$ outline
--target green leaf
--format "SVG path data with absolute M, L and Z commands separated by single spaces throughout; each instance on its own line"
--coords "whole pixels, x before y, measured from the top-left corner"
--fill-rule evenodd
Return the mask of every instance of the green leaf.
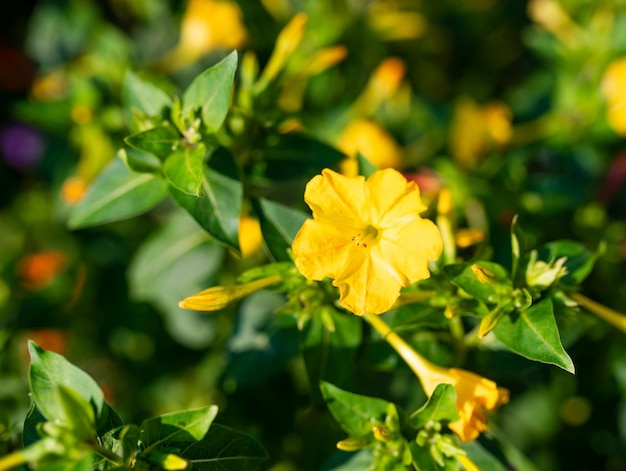
M 172 100 L 164 91 L 130 71 L 128 71 L 124 79 L 122 86 L 122 99 L 127 123 L 130 129 L 134 131 L 140 131 L 146 128 L 146 124 L 139 121 L 138 117 L 147 118 L 160 116 L 164 109 L 172 106 Z
M 131 297 L 136 300 L 151 302 L 160 310 L 165 319 L 167 329 L 171 336 L 183 345 L 192 348 L 205 348 L 213 339 L 215 332 L 213 319 L 202 314 L 180 309 L 177 304 L 183 298 L 209 286 L 224 262 L 225 249 L 214 243 L 187 213 L 181 210 L 170 216 L 162 228 L 155 232 L 140 246 L 131 262 L 127 272 Z
M 204 162 L 207 152 L 204 144 L 199 144 L 192 148 L 185 147 L 176 150 L 171 153 L 163 165 L 163 171 L 169 182 L 178 190 L 186 194 L 196 197 L 200 195 L 202 186 Z
M 218 424 L 213 424 L 203 439 L 184 448 L 178 455 L 191 462 L 194 471 L 254 471 L 262 469 L 264 463 L 269 457 L 264 447 L 256 440 L 243 432 Z
M 521 259 L 526 250 L 525 236 L 518 223 L 518 215 L 516 214 L 513 218 L 510 229 L 511 233 L 512 264 L 511 277 L 515 286 L 517 286 L 517 280 L 519 276 L 518 272 L 520 268 L 519 265 Z
M 71 431 L 74 436 L 81 440 L 85 440 L 94 439 L 96 435 L 95 422 L 95 415 L 92 405 L 74 390 L 64 385 L 59 385 L 57 389 L 57 393 L 60 406 L 63 408 L 67 423 L 67 429 Z
M 476 440 L 462 444 L 462 448 L 466 451 L 467 455 L 476 466 L 481 470 L 506 471 L 516 468 L 509 463 L 496 441 L 487 437 L 483 434 Z
M 372 427 L 378 423 L 383 423 L 387 413 L 389 402 L 382 399 L 360 395 L 348 392 L 337 387 L 323 380 L 320 384 L 322 395 L 331 413 L 343 430 L 344 430 L 351 436 L 358 437 L 365 436 L 372 433 Z
M 123 423 L 115 412 L 105 403 L 103 393 L 95 381 L 86 373 L 69 362 L 62 356 L 53 352 L 44 350 L 30 340 L 29 347 L 31 362 L 29 374 L 31 392 L 34 405 L 29 412 L 26 422 L 30 428 L 36 428 L 36 424 L 43 418 L 48 421 L 58 421 L 64 424 L 71 426 L 77 418 L 67 416 L 72 413 L 84 413 L 88 415 L 84 410 L 80 412 L 87 405 L 93 409 L 97 432 L 99 436 Z M 72 390 L 72 393 L 60 391 L 61 389 Z M 75 395 L 80 397 L 85 403 L 79 402 Z M 35 435 L 29 432 L 29 437 Z
M 556 365 L 573 374 L 575 370 L 573 362 L 562 346 L 557 325 L 554 318 L 552 300 L 546 298 L 524 310 L 503 316 L 494 330 L 496 338 L 510 350 L 528 359 Z
M 169 125 L 165 125 L 152 128 L 130 136 L 125 138 L 125 142 L 132 147 L 138 150 L 150 153 L 157 156 L 162 162 L 181 144 L 181 136 L 175 128 Z
M 88 403 L 94 410 L 96 417 L 100 417 L 105 403 L 103 393 L 95 381 L 86 373 L 69 362 L 62 356 L 54 352 L 44 350 L 33 341 L 29 341 L 28 345 L 31 361 L 29 373 L 30 387 L 34 404 L 48 421 L 58 421 L 66 425 L 72 420 L 67 416 L 67 412 L 59 396 L 59 388 L 64 387 L 72 389 Z
M 562 257 L 567 257 L 564 266 L 568 271 L 563 277 L 559 279 L 559 283 L 563 283 L 571 285 L 579 285 L 591 272 L 598 257 L 598 253 L 593 253 L 580 243 L 569 240 L 560 240 L 545 244 L 538 249 L 538 259 L 547 262 L 558 259 Z
M 167 185 L 160 179 L 150 174 L 133 172 L 126 167 L 121 159 L 114 159 L 111 163 L 96 179 L 84 197 L 71 213 L 68 222 L 69 227 L 74 229 L 87 227 L 125 219 L 144 213 L 160 202 L 167 194 Z
M 301 178 L 309 179 L 326 168 L 335 166 L 345 155 L 333 147 L 305 134 L 299 133 L 289 133 L 287 134 L 269 136 L 259 150 L 262 167 L 256 171 L 273 180 L 281 180 Z
M 262 290 L 251 295 L 240 304 L 233 332 L 230 337 L 226 346 L 229 359 L 227 370 L 228 379 L 233 381 L 239 387 L 245 387 L 252 384 L 260 384 L 279 372 L 284 371 L 287 365 L 298 353 L 298 338 L 297 327 L 294 321 L 288 322 L 276 316 L 276 310 L 285 303 L 284 295 Z
M 359 175 L 361 175 L 367 178 L 379 169 L 375 165 L 359 152 L 357 152 L 356 158 L 358 166 L 359 171 Z
M 300 211 L 273 201 L 262 198 L 252 201 L 255 210 L 259 217 L 263 238 L 268 249 L 274 260 L 281 261 L 289 261 L 290 259 L 288 252 L 297 233 L 304 222 L 308 217 L 308 215 Z
M 163 449 L 171 446 L 176 443 L 192 443 L 200 440 L 205 436 L 215 417 L 217 415 L 218 407 L 214 405 L 210 405 L 201 408 L 190 410 L 165 414 L 159 416 L 144 420 L 140 426 L 141 442 L 145 452 L 154 449 Z
M 140 173 L 155 173 L 159 171 L 161 167 L 161 160 L 153 154 L 135 149 L 131 148 L 126 149 L 120 149 L 119 156 L 125 163 L 128 168 L 132 171 Z
M 350 372 L 350 367 L 354 365 L 353 361 L 362 338 L 362 322 L 360 318 L 351 314 L 341 313 L 329 306 L 324 313 L 320 312 L 323 307 L 315 313 L 305 325 L 302 331 L 302 338 L 300 343 L 309 379 L 312 384 L 317 384 L 322 380 L 336 384 L 345 384 Z M 329 330 L 323 319 L 324 314 L 330 318 L 330 322 L 334 325 L 334 331 Z
M 183 193 L 170 185 L 169 190 L 172 198 L 183 208 L 217 241 L 225 245 L 237 253 L 240 253 L 238 238 L 239 219 L 241 212 L 241 205 L 243 194 L 243 189 L 238 177 L 235 173 L 236 169 L 232 156 L 226 149 L 219 149 L 211 157 L 209 165 L 204 167 L 202 186 L 205 196 L 196 197 Z
M 427 402 L 410 416 L 409 421 L 411 427 L 418 429 L 423 427 L 431 421 L 437 422 L 444 421 L 452 422 L 458 419 L 458 415 L 456 403 L 456 392 L 454 388 L 451 384 L 439 384 Z
M 433 457 L 430 450 L 430 447 L 422 446 L 418 445 L 415 441 L 411 441 L 409 445 L 414 464 L 416 469 L 420 471 L 441 471 L 442 469 Z
M 444 267 L 444 272 L 453 284 L 477 299 L 488 304 L 498 304 L 500 300 L 510 298 L 512 288 L 508 273 L 505 268 L 496 263 L 487 261 L 480 261 L 473 264 L 468 263 L 460 264 L 448 265 Z M 481 280 L 472 269 L 472 265 L 476 265 L 492 273 L 488 281 Z
M 220 129 L 225 119 L 229 109 L 235 73 L 237 66 L 237 52 L 233 51 L 219 63 L 205 71 L 197 77 L 193 81 L 185 91 L 182 98 L 183 105 L 182 112 L 184 116 L 193 115 L 197 109 L 201 110 L 202 122 L 207 132 L 214 133 Z

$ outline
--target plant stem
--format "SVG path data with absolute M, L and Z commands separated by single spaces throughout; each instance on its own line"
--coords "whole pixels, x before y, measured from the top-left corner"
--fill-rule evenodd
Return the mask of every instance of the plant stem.
M 626 333 L 626 316 L 619 312 L 609 308 L 579 293 L 573 293 L 568 296 L 575 301 L 586 310 L 622 331 Z

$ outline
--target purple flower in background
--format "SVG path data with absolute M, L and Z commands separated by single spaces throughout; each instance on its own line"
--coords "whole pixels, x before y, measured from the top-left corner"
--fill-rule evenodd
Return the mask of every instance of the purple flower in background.
M 40 160 L 44 151 L 44 144 L 41 135 L 36 131 L 30 127 L 22 124 L 14 124 L 6 127 L 0 131 L 0 151 L 7 164 L 15 168 L 24 170 L 34 167 Z

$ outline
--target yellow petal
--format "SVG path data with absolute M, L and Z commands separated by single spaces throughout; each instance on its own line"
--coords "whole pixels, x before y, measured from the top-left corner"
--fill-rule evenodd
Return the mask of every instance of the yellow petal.
M 360 253 L 350 254 L 350 250 L 355 246 L 350 237 L 343 227 L 339 227 L 331 223 L 322 222 L 318 220 L 306 220 L 293 242 L 292 249 L 297 270 L 307 278 L 319 281 L 326 277 L 335 278 L 343 272 L 346 261 L 351 256 L 355 257 Z M 362 259 L 354 260 L 354 262 L 360 263 Z
M 438 229 L 435 224 L 428 220 L 415 216 L 404 224 L 383 231 L 383 235 L 379 243 L 380 249 L 384 256 L 385 264 L 389 266 L 402 275 L 404 279 L 403 286 L 407 286 L 418 281 L 429 277 L 428 261 L 438 259 L 442 251 L 442 240 Z
M 385 270 L 381 270 L 380 265 L 371 258 L 364 256 L 358 264 L 355 258 L 349 259 L 353 262 L 345 267 L 344 277 L 336 280 L 332 283 L 340 289 L 340 304 L 356 314 L 361 315 L 367 313 L 378 314 L 388 311 L 393 305 L 400 294 L 401 284 L 392 274 Z
M 384 228 L 401 223 L 408 216 L 422 212 L 427 209 L 421 202 L 418 186 L 413 182 L 407 183 L 406 178 L 399 172 L 393 169 L 384 169 L 374 173 L 366 182 L 367 193 L 370 203 L 370 211 L 372 215 L 372 222 L 377 226 Z
M 314 219 L 322 219 L 342 226 L 349 225 L 355 228 L 363 224 L 362 217 L 365 206 L 365 181 L 364 177 L 349 178 L 328 169 L 324 169 L 321 175 L 314 177 L 307 185 L 305 191 L 305 201 L 312 210 Z

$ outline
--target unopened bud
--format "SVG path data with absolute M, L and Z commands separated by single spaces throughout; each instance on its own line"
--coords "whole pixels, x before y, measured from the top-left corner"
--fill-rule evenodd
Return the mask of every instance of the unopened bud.
M 498 278 L 496 274 L 491 270 L 483 266 L 476 264 L 472 264 L 471 269 L 474 274 L 481 283 L 489 284 L 493 284 L 497 282 Z
M 337 443 L 336 447 L 340 450 L 349 452 L 356 451 L 368 445 L 369 441 L 363 437 L 349 437 Z

